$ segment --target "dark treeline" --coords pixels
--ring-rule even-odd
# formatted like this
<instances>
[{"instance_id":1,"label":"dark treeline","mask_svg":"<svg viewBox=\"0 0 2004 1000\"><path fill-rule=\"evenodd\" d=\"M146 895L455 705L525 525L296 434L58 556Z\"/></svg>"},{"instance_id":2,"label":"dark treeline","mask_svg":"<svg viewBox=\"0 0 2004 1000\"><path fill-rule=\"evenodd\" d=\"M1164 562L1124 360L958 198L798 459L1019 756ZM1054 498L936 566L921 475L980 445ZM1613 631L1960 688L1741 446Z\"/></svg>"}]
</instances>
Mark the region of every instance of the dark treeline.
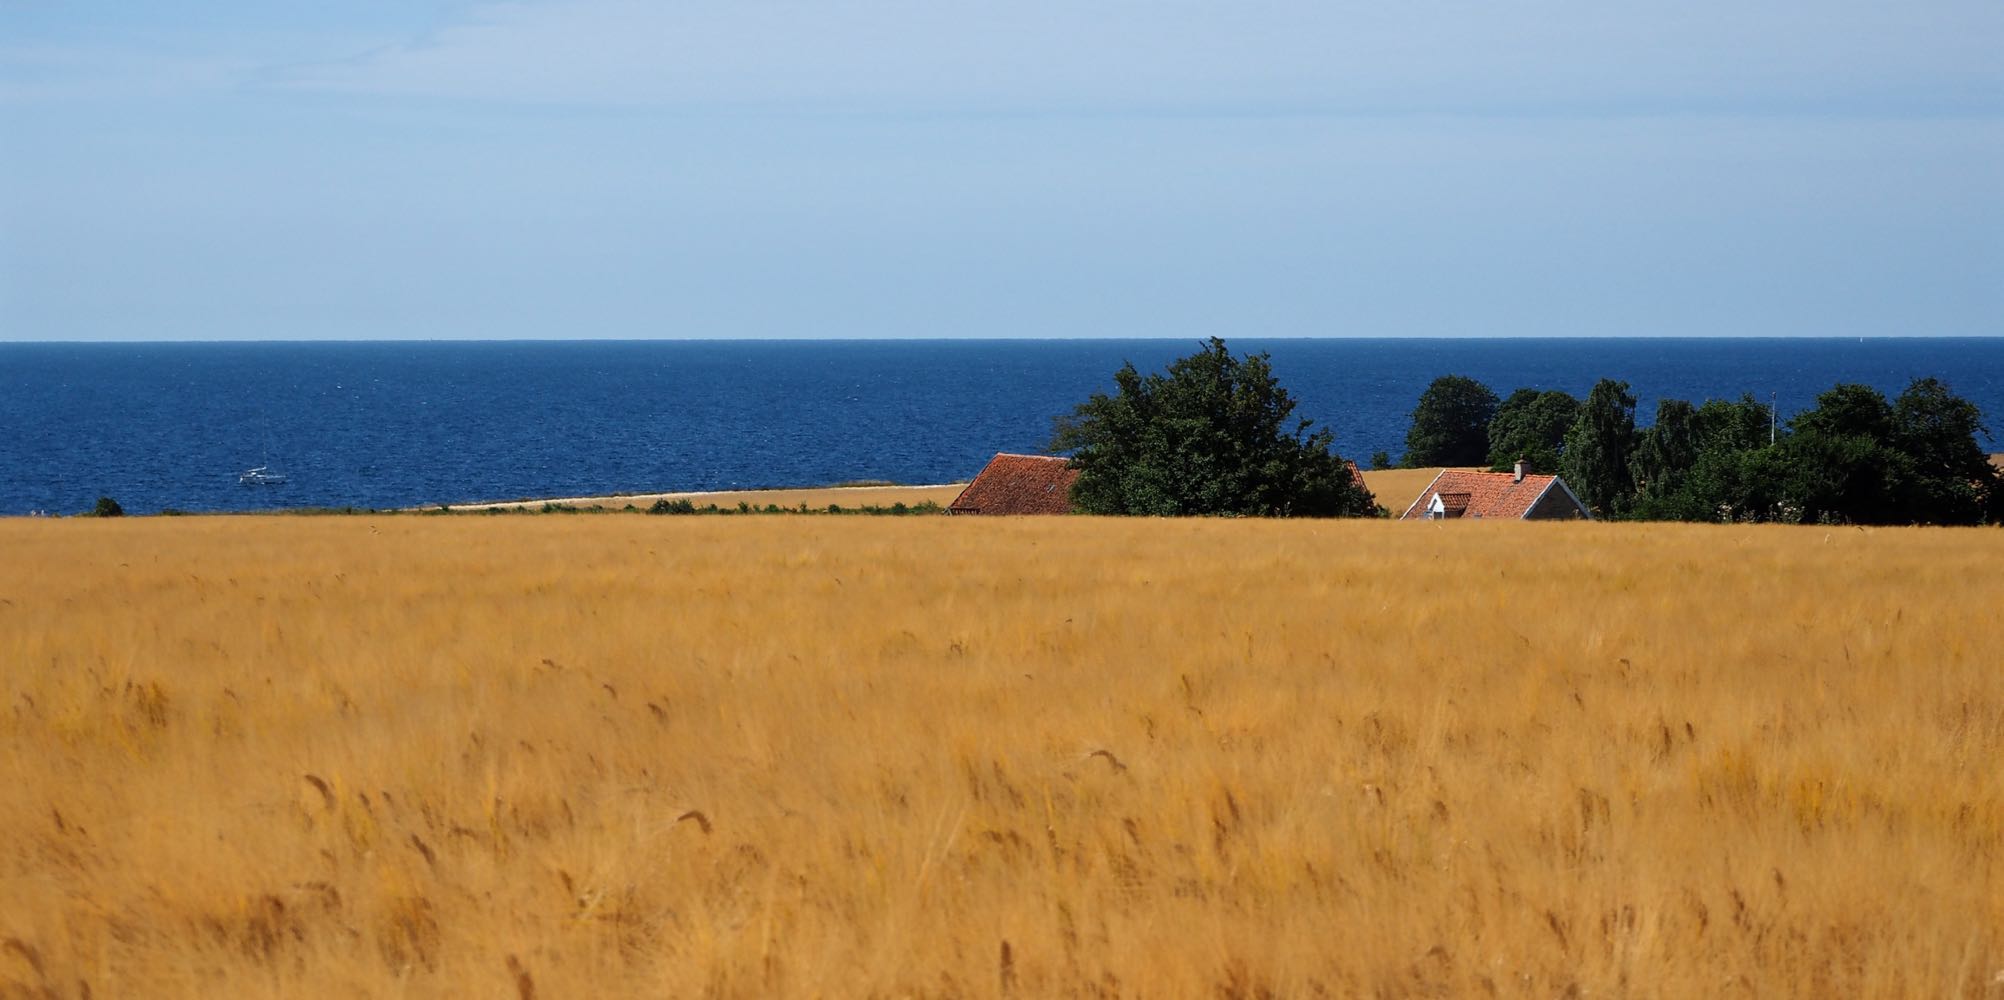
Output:
<instances>
[{"instance_id":1,"label":"dark treeline","mask_svg":"<svg viewBox=\"0 0 2004 1000\"><path fill-rule=\"evenodd\" d=\"M2004 481L1977 441L1985 431L1979 409L1934 378L1917 379L1893 401L1872 387L1843 383L1820 395L1814 408L1778 423L1770 407L1749 395L1735 401L1661 400L1652 427L1637 429L1634 398L1625 382L1601 379L1583 401L1563 392L1519 389L1504 400L1472 378L1447 375L1428 386L1413 414L1402 466L1486 466L1503 471L1521 459L1536 473L1558 473L1601 518L1741 522L1971 525L2004 522ZM1381 451L1372 464L1387 468L1391 458Z\"/></svg>"}]
</instances>

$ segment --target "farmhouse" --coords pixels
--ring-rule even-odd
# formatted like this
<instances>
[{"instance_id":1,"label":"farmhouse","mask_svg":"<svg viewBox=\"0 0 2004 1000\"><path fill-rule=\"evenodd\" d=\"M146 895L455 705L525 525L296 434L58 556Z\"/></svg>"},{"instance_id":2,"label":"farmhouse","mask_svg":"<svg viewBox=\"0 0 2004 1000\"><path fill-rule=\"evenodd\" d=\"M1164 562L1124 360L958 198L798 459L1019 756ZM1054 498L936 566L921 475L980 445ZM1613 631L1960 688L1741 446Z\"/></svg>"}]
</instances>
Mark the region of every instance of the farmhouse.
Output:
<instances>
[{"instance_id":1,"label":"farmhouse","mask_svg":"<svg viewBox=\"0 0 2004 1000\"><path fill-rule=\"evenodd\" d=\"M1558 476L1526 474L1524 463L1518 462L1513 473L1444 469L1402 515L1401 520L1479 519L1554 520L1591 518L1590 512Z\"/></svg>"},{"instance_id":2,"label":"farmhouse","mask_svg":"<svg viewBox=\"0 0 2004 1000\"><path fill-rule=\"evenodd\" d=\"M1015 515L1028 514L1064 514L1070 512L1069 491L1078 474L1064 457L1023 455L999 453L989 462L948 508L948 514Z\"/></svg>"}]
</instances>

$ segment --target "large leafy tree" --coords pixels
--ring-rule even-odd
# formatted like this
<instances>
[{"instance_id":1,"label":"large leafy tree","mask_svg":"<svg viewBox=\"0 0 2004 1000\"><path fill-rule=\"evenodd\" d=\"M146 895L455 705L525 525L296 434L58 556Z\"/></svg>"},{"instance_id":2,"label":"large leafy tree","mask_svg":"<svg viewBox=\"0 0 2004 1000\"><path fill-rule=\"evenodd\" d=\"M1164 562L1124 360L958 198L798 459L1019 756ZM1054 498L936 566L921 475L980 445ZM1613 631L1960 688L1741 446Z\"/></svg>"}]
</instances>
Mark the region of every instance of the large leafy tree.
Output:
<instances>
[{"instance_id":1,"label":"large leafy tree","mask_svg":"<svg viewBox=\"0 0 2004 1000\"><path fill-rule=\"evenodd\" d=\"M1974 524L1999 518L2000 481L1976 440L1985 432L1978 407L1955 395L1937 378L1917 379L1891 404L1876 389L1856 384L1840 385L1819 396L1816 407L1794 418L1780 449L1786 461L1781 513L1784 519L1882 524Z\"/></svg>"},{"instance_id":2,"label":"large leafy tree","mask_svg":"<svg viewBox=\"0 0 2004 1000\"><path fill-rule=\"evenodd\" d=\"M1660 400L1654 426L1640 433L1630 465L1637 491L1627 515L1640 519L1673 520L1733 520L1771 509L1778 500L1777 473L1755 459L1770 443L1770 409L1746 395L1739 401L1710 400L1696 407L1682 400Z\"/></svg>"},{"instance_id":3,"label":"large leafy tree","mask_svg":"<svg viewBox=\"0 0 2004 1000\"><path fill-rule=\"evenodd\" d=\"M1736 401L1712 400L1694 408L1682 400L1659 401L1655 425L1640 434L1631 465L1637 491L1627 515L1641 519L1703 521L1763 517L1779 503L1780 466L1765 455L1771 432L1769 407L1747 395Z\"/></svg>"},{"instance_id":4,"label":"large leafy tree","mask_svg":"<svg viewBox=\"0 0 2004 1000\"><path fill-rule=\"evenodd\" d=\"M1833 434L1814 431L1797 431L1785 437L1774 450L1772 479L1778 484L1778 498L1770 517L1783 522L1824 523L1893 524L1905 522L1905 497L1911 483L1911 464L1901 454L1866 435Z\"/></svg>"},{"instance_id":5,"label":"large leafy tree","mask_svg":"<svg viewBox=\"0 0 2004 1000\"><path fill-rule=\"evenodd\" d=\"M1403 463L1408 468L1439 466L1469 466L1485 464L1488 454L1488 428L1498 409L1498 399L1494 392L1477 380L1465 376L1449 375L1435 379L1422 394L1411 417Z\"/></svg>"},{"instance_id":6,"label":"large leafy tree","mask_svg":"<svg viewBox=\"0 0 2004 1000\"><path fill-rule=\"evenodd\" d=\"M1560 464L1563 476L1577 496L1600 517L1611 517L1623 513L1634 490L1629 465L1636 438L1634 415L1636 401L1626 382L1602 379L1593 387L1565 438Z\"/></svg>"},{"instance_id":7,"label":"large leafy tree","mask_svg":"<svg viewBox=\"0 0 2004 1000\"><path fill-rule=\"evenodd\" d=\"M2004 481L1977 442L1979 435L1987 434L1978 406L1953 394L1944 383L1931 377L1913 381L1892 406L1891 444L1910 461L1912 478L1905 496L1905 519L1919 523L1974 524L1987 518L1994 521L2004 517Z\"/></svg>"},{"instance_id":8,"label":"large leafy tree","mask_svg":"<svg viewBox=\"0 0 2004 1000\"><path fill-rule=\"evenodd\" d=\"M1789 422L1792 432L1836 437L1844 436L1861 437L1877 442L1885 442L1890 438L1894 421L1893 410L1883 394L1870 386L1859 384L1840 384L1817 396L1817 407L1799 414Z\"/></svg>"},{"instance_id":9,"label":"large leafy tree","mask_svg":"<svg viewBox=\"0 0 2004 1000\"><path fill-rule=\"evenodd\" d=\"M1629 465L1638 497L1666 497L1680 490L1686 476L1697 459L1700 445L1697 409L1685 400L1666 399L1659 402L1654 424L1640 435Z\"/></svg>"},{"instance_id":10,"label":"large leafy tree","mask_svg":"<svg viewBox=\"0 0 2004 1000\"><path fill-rule=\"evenodd\" d=\"M1750 394L1745 394L1737 401L1709 400L1697 408L1696 417L1700 453L1724 450L1746 450L1766 447L1771 444L1775 432L1772 409L1769 404L1759 402Z\"/></svg>"},{"instance_id":11,"label":"large leafy tree","mask_svg":"<svg viewBox=\"0 0 2004 1000\"><path fill-rule=\"evenodd\" d=\"M1346 463L1330 450L1334 436L1327 430L1311 431L1312 421L1291 419L1296 403L1274 377L1266 353L1235 358L1221 339L1211 338L1198 353L1174 361L1165 374L1142 375L1129 363L1115 373L1115 394L1097 393L1057 421L1050 450L1069 453L1079 475L1070 495L1074 508L1084 513L1176 516L1217 514L1259 516L1366 516L1376 513L1374 497L1353 478Z\"/></svg>"},{"instance_id":12,"label":"large leafy tree","mask_svg":"<svg viewBox=\"0 0 2004 1000\"><path fill-rule=\"evenodd\" d=\"M1557 473L1564 437L1577 417L1581 403L1564 391L1520 388L1502 402L1488 428L1488 464L1495 470L1511 470L1519 460L1526 462L1530 471L1544 474Z\"/></svg>"},{"instance_id":13,"label":"large leafy tree","mask_svg":"<svg viewBox=\"0 0 2004 1000\"><path fill-rule=\"evenodd\" d=\"M1780 496L1773 518L1786 521L1886 524L1904 521L1905 498L1912 480L1911 462L1893 446L1894 409L1877 389L1858 384L1841 384L1817 396L1817 406L1790 420L1790 432L1776 447Z\"/></svg>"}]
</instances>

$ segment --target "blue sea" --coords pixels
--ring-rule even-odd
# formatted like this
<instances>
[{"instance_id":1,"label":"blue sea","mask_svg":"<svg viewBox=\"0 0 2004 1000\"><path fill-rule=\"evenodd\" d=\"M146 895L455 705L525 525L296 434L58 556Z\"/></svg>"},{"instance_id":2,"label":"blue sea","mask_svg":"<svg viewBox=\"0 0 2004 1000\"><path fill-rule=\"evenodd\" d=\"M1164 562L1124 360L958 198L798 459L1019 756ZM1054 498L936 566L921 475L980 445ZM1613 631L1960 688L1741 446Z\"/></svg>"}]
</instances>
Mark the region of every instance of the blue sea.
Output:
<instances>
[{"instance_id":1,"label":"blue sea","mask_svg":"<svg viewBox=\"0 0 2004 1000\"><path fill-rule=\"evenodd\" d=\"M243 510L315 506L398 507L533 497L828 484L856 479L938 484L968 478L995 452L1041 450L1056 416L1110 383L1123 361L1149 372L1196 348L1192 341L937 341L701 341L0 344L0 514L83 512L101 495L116 498L129 512ZM1335 430L1337 451L1364 463L1374 451L1401 452L1409 413L1423 387L1442 373L1474 376L1505 396L1520 386L1582 394L1601 376L1629 381L1645 424L1659 398L1776 398L1784 419L1837 382L1863 382L1895 395L1916 377L1940 376L2004 431L2004 339L1441 339L1244 340L1229 342L1234 352L1266 351L1303 415ZM290 477L283 486L241 486L238 472L263 463ZM1993 433L1985 449L2004 450Z\"/></svg>"}]
</instances>

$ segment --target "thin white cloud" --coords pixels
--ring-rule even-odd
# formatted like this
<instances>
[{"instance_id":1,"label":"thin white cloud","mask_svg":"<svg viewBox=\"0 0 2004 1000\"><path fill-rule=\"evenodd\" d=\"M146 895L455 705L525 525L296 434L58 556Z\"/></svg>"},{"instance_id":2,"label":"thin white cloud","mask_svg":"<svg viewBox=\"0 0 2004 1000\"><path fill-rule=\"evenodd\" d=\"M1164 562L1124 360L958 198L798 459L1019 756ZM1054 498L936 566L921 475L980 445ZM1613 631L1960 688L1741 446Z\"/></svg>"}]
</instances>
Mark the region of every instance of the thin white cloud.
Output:
<instances>
[{"instance_id":1,"label":"thin white cloud","mask_svg":"<svg viewBox=\"0 0 2004 1000\"><path fill-rule=\"evenodd\" d=\"M1315 0L736 0L515 0L490 4L419 42L288 73L282 86L351 93L532 102L705 106L754 105L1021 109L1153 106L1165 109L1289 105L1362 111L1512 107L1710 107L1844 103L1993 113L2004 105L2004 4L1983 0L1894 5L1860 0L1810 0L1754 5L1726 0L1620 3L1568 0L1507 4L1429 0L1397 3Z\"/></svg>"}]
</instances>

